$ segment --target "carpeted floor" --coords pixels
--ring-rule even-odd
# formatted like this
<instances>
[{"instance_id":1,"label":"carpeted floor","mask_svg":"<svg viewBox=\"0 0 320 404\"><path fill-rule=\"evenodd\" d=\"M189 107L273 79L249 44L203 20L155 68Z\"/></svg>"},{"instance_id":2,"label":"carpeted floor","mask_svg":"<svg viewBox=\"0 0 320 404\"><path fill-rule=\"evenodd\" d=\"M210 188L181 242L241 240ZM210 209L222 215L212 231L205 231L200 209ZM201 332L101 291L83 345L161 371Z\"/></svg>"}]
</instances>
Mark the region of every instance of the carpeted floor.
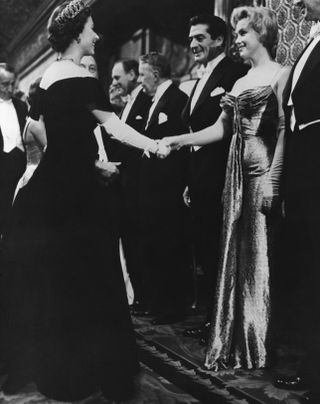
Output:
<instances>
[{"instance_id":1,"label":"carpeted floor","mask_svg":"<svg viewBox=\"0 0 320 404\"><path fill-rule=\"evenodd\" d=\"M143 364L142 367L139 379L137 382L137 388L136 397L132 400L124 402L126 404L201 404L198 400L186 393L176 386L164 378L155 373L152 369ZM0 391L0 404L69 404L48 399L36 391L35 385L30 384L21 392L14 396L6 396ZM79 401L72 404L111 404L111 402L103 398L101 394L98 393L84 400ZM1 384L4 379L0 380Z\"/></svg>"},{"instance_id":2,"label":"carpeted floor","mask_svg":"<svg viewBox=\"0 0 320 404\"><path fill-rule=\"evenodd\" d=\"M137 390L135 398L122 404L280 404L299 404L301 393L295 393L275 388L272 383L275 375L275 371L265 370L249 371L228 369L220 372L209 372L202 367L205 353L205 348L199 345L198 341L183 336L183 329L200 323L203 318L202 312L193 311L185 322L172 325L155 326L151 324L151 318L134 317L133 321L141 356L142 368L137 384ZM36 386L30 384L16 396L5 396L0 390L0 404L63 404L56 401L48 399L36 391ZM96 394L84 400L80 401L75 404L112 404L100 394ZM288 371L288 352L287 350L285 360L281 363L281 355L285 354L279 350L278 357L277 372ZM0 376L0 386L6 378ZM287 364L286 370L282 363ZM289 367L294 368L294 362Z\"/></svg>"},{"instance_id":3,"label":"carpeted floor","mask_svg":"<svg viewBox=\"0 0 320 404\"><path fill-rule=\"evenodd\" d=\"M185 322L172 325L155 326L150 324L150 318L135 317L133 321L142 355L142 361L158 373L166 377L175 384L204 403L277 404L299 404L300 393L286 391L275 388L272 383L276 373L287 372L295 364L293 363L288 367L288 351L284 361L280 358L284 353L279 349L276 370L262 370L250 371L230 369L218 372L207 371L202 366L204 360L205 350L196 340L183 336L183 330L200 322L202 318L201 314L194 312Z\"/></svg>"}]
</instances>

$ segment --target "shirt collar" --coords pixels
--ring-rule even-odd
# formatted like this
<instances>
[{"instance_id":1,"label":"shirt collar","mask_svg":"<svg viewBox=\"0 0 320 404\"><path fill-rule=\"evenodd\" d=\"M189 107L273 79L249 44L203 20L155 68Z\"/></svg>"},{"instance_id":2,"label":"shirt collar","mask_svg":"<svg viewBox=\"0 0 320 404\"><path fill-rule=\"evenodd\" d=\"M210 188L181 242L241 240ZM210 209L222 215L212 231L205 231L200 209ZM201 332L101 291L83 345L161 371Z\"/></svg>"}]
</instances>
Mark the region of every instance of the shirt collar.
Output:
<instances>
[{"instance_id":1,"label":"shirt collar","mask_svg":"<svg viewBox=\"0 0 320 404\"><path fill-rule=\"evenodd\" d=\"M0 99L0 103L5 103L12 104L12 98L8 99L10 100L5 100L1 98Z\"/></svg>"},{"instance_id":2,"label":"shirt collar","mask_svg":"<svg viewBox=\"0 0 320 404\"><path fill-rule=\"evenodd\" d=\"M133 103L139 93L142 89L141 85L139 85L133 89L129 95L128 93L126 97L124 97L125 101L129 104Z\"/></svg>"},{"instance_id":3,"label":"shirt collar","mask_svg":"<svg viewBox=\"0 0 320 404\"><path fill-rule=\"evenodd\" d=\"M199 78L203 77L205 75L210 75L215 68L219 63L222 59L223 60L226 56L225 52L222 52L216 57L208 62L206 66L202 65L199 68L197 72Z\"/></svg>"},{"instance_id":4,"label":"shirt collar","mask_svg":"<svg viewBox=\"0 0 320 404\"><path fill-rule=\"evenodd\" d=\"M159 100L164 93L170 86L172 84L172 80L169 79L165 81L158 86L155 94L153 98L154 103L155 102Z\"/></svg>"},{"instance_id":5,"label":"shirt collar","mask_svg":"<svg viewBox=\"0 0 320 404\"><path fill-rule=\"evenodd\" d=\"M139 93L142 89L142 87L143 86L139 85L138 86L134 88L130 94L132 100L133 100L137 97Z\"/></svg>"}]
</instances>

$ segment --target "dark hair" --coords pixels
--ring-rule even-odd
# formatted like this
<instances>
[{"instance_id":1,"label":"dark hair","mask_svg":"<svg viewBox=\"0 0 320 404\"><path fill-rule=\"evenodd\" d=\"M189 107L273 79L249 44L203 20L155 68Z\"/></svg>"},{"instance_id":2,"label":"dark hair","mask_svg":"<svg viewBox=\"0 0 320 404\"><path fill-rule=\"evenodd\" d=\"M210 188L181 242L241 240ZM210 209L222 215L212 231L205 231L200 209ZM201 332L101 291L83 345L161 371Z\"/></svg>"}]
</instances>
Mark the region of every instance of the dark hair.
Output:
<instances>
[{"instance_id":1,"label":"dark hair","mask_svg":"<svg viewBox=\"0 0 320 404\"><path fill-rule=\"evenodd\" d=\"M9 64L5 62L1 62L0 65L0 69L7 71L7 72L15 74L15 69Z\"/></svg>"},{"instance_id":2,"label":"dark hair","mask_svg":"<svg viewBox=\"0 0 320 404\"><path fill-rule=\"evenodd\" d=\"M159 76L162 78L170 78L171 74L171 68L169 62L165 56L157 52L150 52L150 53L140 56L139 60L143 63L149 64L152 68L153 70L158 72Z\"/></svg>"},{"instance_id":3,"label":"dark hair","mask_svg":"<svg viewBox=\"0 0 320 404\"><path fill-rule=\"evenodd\" d=\"M139 65L137 60L133 59L121 59L117 61L116 60L115 64L122 64L124 70L126 74L130 72L132 70L138 78L139 74Z\"/></svg>"},{"instance_id":4,"label":"dark hair","mask_svg":"<svg viewBox=\"0 0 320 404\"><path fill-rule=\"evenodd\" d=\"M62 21L57 18L70 2L66 0L62 5L58 6L53 12L49 20L48 25L48 39L50 43L52 48L57 52L63 52L66 50L73 40L77 39L84 28L84 26L88 19L91 14L91 8L87 6L83 6L81 10L72 18L66 18Z\"/></svg>"},{"instance_id":5,"label":"dark hair","mask_svg":"<svg viewBox=\"0 0 320 404\"><path fill-rule=\"evenodd\" d=\"M35 95L38 89L42 78L40 77L39 77L36 79L30 84L27 97L27 101L30 107L31 107L35 99Z\"/></svg>"},{"instance_id":6,"label":"dark hair","mask_svg":"<svg viewBox=\"0 0 320 404\"><path fill-rule=\"evenodd\" d=\"M269 52L270 56L274 58L276 54L278 39L278 26L275 12L265 7L256 7L243 6L234 9L231 16L231 23L234 29L238 22L243 19L248 19L248 26L250 27L259 34L259 39L262 44L267 50Z\"/></svg>"},{"instance_id":7,"label":"dark hair","mask_svg":"<svg viewBox=\"0 0 320 404\"><path fill-rule=\"evenodd\" d=\"M221 36L223 37L223 43L222 45L224 46L227 36L227 27L225 21L219 17L213 15L207 14L201 14L193 17L189 20L189 27L194 26L199 24L203 24L207 25L208 29L207 30L213 40Z\"/></svg>"}]
</instances>

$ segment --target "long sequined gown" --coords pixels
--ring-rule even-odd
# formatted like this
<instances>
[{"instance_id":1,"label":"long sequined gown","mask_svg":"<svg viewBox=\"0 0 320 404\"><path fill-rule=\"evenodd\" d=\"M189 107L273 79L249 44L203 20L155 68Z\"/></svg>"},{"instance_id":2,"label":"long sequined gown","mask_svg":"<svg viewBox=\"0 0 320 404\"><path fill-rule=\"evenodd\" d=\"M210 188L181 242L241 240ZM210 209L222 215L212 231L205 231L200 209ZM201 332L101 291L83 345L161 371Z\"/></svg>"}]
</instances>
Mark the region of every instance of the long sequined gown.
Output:
<instances>
[{"instance_id":1,"label":"long sequined gown","mask_svg":"<svg viewBox=\"0 0 320 404\"><path fill-rule=\"evenodd\" d=\"M270 266L272 259L272 240L273 226L260 210L263 196L262 187L271 165L277 140L278 110L278 101L270 85L246 90L236 96L228 93L222 100L221 106L233 121L233 134L230 145L223 196L223 225L221 243L221 254L215 303L205 363L207 368L216 370L231 366L237 368L260 368L266 366L270 323Z\"/></svg>"}]
</instances>

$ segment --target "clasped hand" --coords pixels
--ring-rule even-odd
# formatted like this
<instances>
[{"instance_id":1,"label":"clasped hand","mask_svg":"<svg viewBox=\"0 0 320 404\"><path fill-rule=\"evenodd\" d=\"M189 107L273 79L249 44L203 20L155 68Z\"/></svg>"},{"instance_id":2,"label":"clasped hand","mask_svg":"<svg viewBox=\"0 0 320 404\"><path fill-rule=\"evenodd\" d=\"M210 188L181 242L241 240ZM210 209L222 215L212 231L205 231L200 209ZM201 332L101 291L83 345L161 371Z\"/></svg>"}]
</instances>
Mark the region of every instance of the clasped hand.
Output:
<instances>
[{"instance_id":1,"label":"clasped hand","mask_svg":"<svg viewBox=\"0 0 320 404\"><path fill-rule=\"evenodd\" d=\"M156 140L156 142L157 147L155 153L156 154L158 158L163 159L167 157L171 152L171 148L164 139L163 139Z\"/></svg>"},{"instance_id":2,"label":"clasped hand","mask_svg":"<svg viewBox=\"0 0 320 404\"><path fill-rule=\"evenodd\" d=\"M120 166L122 162L113 162L96 160L95 165L99 173L100 181L105 185L107 185L115 179L118 174L119 176L119 171L118 166Z\"/></svg>"},{"instance_id":3,"label":"clasped hand","mask_svg":"<svg viewBox=\"0 0 320 404\"><path fill-rule=\"evenodd\" d=\"M170 137L165 137L161 139L156 141L158 146L156 152L157 157L163 159L167 157L171 152L175 150L179 150L181 146L179 143L179 136L172 136Z\"/></svg>"}]
</instances>

